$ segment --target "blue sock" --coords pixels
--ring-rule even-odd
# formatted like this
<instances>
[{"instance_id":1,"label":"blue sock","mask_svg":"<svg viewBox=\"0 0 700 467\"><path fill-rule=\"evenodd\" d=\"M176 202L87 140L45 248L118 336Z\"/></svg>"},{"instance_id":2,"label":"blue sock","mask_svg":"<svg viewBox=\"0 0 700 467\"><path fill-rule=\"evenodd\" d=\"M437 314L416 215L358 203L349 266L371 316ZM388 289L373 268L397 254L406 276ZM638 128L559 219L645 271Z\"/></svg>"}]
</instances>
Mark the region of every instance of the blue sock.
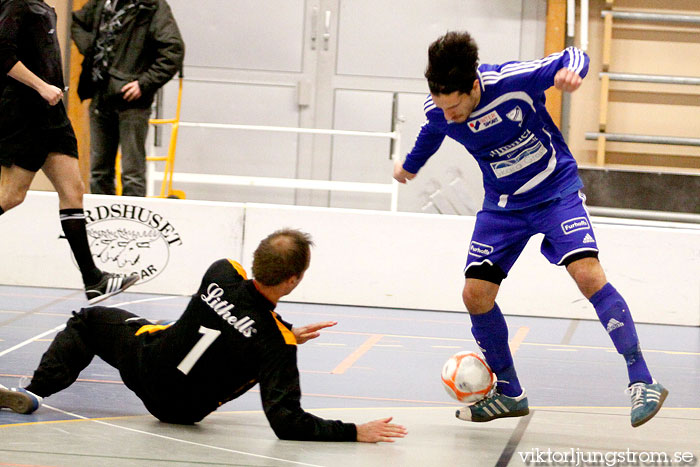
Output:
<instances>
[{"instance_id":1,"label":"blue sock","mask_svg":"<svg viewBox=\"0 0 700 467\"><path fill-rule=\"evenodd\" d=\"M611 338L616 349L626 360L630 384L639 382L652 383L652 378L642 355L634 323L629 308L623 298L611 284L607 283L604 287L593 295L590 299L602 324Z\"/></svg>"},{"instance_id":2,"label":"blue sock","mask_svg":"<svg viewBox=\"0 0 700 467\"><path fill-rule=\"evenodd\" d=\"M522 391L514 366L508 342L508 332L507 325L499 307L496 303L493 309L486 313L476 315L470 314L472 325L471 331L484 355L486 361L497 376L498 386L505 395L511 397L519 396Z\"/></svg>"}]
</instances>

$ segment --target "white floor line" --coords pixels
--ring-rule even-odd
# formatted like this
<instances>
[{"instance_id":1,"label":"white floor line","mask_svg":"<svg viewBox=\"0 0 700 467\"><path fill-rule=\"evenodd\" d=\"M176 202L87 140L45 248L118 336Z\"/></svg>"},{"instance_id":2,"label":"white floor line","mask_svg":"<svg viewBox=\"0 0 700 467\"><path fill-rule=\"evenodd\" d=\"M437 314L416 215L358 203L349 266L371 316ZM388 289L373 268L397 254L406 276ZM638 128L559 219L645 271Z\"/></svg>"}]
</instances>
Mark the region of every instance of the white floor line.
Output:
<instances>
[{"instance_id":1,"label":"white floor line","mask_svg":"<svg viewBox=\"0 0 700 467\"><path fill-rule=\"evenodd\" d=\"M54 328L30 338L20 343L1 352L0 353L0 358L26 345L53 333L59 332L65 328L65 323ZM162 297L155 297L137 300L127 301L111 305L113 307L118 307L131 304L163 300L178 298L181 296L164 296Z\"/></svg>"},{"instance_id":2,"label":"white floor line","mask_svg":"<svg viewBox=\"0 0 700 467\"><path fill-rule=\"evenodd\" d=\"M182 298L184 296L176 295L171 296L166 296L147 298L146 299L132 300L118 303L109 305L104 305L111 307L119 307L132 304L149 302L154 301L158 301L165 300Z\"/></svg>"},{"instance_id":3,"label":"white floor line","mask_svg":"<svg viewBox=\"0 0 700 467\"><path fill-rule=\"evenodd\" d=\"M58 332L65 328L65 323L58 326L26 340L10 348L0 352L0 358L7 354L39 339L47 335Z\"/></svg>"},{"instance_id":4,"label":"white floor line","mask_svg":"<svg viewBox=\"0 0 700 467\"><path fill-rule=\"evenodd\" d=\"M80 419L90 421L95 423L136 433L155 437L171 441L174 441L195 446L207 448L264 459L311 467L324 467L318 465L267 456L210 445L181 439L141 430L118 425L99 420L92 419L47 405L43 403L43 407Z\"/></svg>"}]
</instances>

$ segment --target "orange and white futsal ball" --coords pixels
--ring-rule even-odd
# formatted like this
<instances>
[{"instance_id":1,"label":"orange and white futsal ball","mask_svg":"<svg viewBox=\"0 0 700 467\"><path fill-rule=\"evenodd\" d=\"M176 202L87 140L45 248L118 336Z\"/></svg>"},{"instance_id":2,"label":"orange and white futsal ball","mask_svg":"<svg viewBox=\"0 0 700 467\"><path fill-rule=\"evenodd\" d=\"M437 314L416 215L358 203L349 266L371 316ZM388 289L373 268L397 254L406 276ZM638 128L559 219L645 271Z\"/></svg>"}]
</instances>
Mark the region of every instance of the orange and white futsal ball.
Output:
<instances>
[{"instance_id":1,"label":"orange and white futsal ball","mask_svg":"<svg viewBox=\"0 0 700 467\"><path fill-rule=\"evenodd\" d=\"M462 351L449 358L443 367L441 377L443 385L447 393L452 397L457 400L468 404L477 402L485 397L496 382L496 376L482 357L473 352Z\"/></svg>"}]
</instances>

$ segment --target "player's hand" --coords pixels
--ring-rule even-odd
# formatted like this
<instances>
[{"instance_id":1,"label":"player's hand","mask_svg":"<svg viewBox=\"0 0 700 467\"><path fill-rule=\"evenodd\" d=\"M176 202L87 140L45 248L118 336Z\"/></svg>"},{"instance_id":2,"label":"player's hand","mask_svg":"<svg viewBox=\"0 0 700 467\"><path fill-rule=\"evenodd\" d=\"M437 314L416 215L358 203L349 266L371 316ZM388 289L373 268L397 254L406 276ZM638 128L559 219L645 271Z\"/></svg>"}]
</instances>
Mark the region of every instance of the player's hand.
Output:
<instances>
[{"instance_id":1,"label":"player's hand","mask_svg":"<svg viewBox=\"0 0 700 467\"><path fill-rule=\"evenodd\" d=\"M572 92L577 90L580 86L582 82L582 78L573 70L566 68L561 68L556 74L554 80L554 85L557 89L568 92Z\"/></svg>"},{"instance_id":2,"label":"player's hand","mask_svg":"<svg viewBox=\"0 0 700 467\"><path fill-rule=\"evenodd\" d=\"M408 180L412 180L416 175L407 171L402 167L402 162L398 161L394 166L394 170L393 177L396 180L400 183L405 184Z\"/></svg>"},{"instance_id":3,"label":"player's hand","mask_svg":"<svg viewBox=\"0 0 700 467\"><path fill-rule=\"evenodd\" d=\"M309 340L320 336L320 330L326 328L334 326L338 323L334 321L326 321L311 324L299 327L293 327L292 332L297 340L297 344L303 344Z\"/></svg>"},{"instance_id":4,"label":"player's hand","mask_svg":"<svg viewBox=\"0 0 700 467\"><path fill-rule=\"evenodd\" d=\"M47 84L46 86L41 87L39 92L41 96L49 105L53 106L57 104L63 97L63 91L59 88L55 86Z\"/></svg>"},{"instance_id":5,"label":"player's hand","mask_svg":"<svg viewBox=\"0 0 700 467\"><path fill-rule=\"evenodd\" d=\"M357 425L357 441L360 442L374 443L379 442L394 442L394 438L403 438L407 433L406 428L400 425L390 423L393 417L389 417L384 419L375 420L361 425Z\"/></svg>"},{"instance_id":6,"label":"player's hand","mask_svg":"<svg viewBox=\"0 0 700 467\"><path fill-rule=\"evenodd\" d=\"M142 93L141 92L140 86L137 80L130 82L125 85L120 89L123 94L123 99L129 102L133 101L141 97Z\"/></svg>"}]
</instances>

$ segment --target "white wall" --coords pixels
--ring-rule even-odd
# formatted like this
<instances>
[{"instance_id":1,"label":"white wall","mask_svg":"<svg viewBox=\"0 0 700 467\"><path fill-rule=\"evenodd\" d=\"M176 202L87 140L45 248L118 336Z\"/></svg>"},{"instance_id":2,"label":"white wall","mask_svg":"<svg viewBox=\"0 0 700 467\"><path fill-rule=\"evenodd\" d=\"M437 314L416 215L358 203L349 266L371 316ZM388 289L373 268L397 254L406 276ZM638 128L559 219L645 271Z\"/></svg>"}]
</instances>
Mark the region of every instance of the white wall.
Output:
<instances>
[{"instance_id":1,"label":"white wall","mask_svg":"<svg viewBox=\"0 0 700 467\"><path fill-rule=\"evenodd\" d=\"M138 271L143 278L135 290L139 292L177 294L192 294L198 287L201 275L214 260L229 256L241 257L244 209L242 204L184 201L177 203L162 199L85 195L84 200L85 213L89 216L87 228L95 264L104 271L128 274ZM56 193L30 191L23 205L0 216L0 255L3 259L0 277L0 284L72 288L78 288L83 283L67 242L64 238L58 216L58 198ZM114 212L126 212L126 216L104 215L110 210Z\"/></svg>"},{"instance_id":2,"label":"white wall","mask_svg":"<svg viewBox=\"0 0 700 467\"><path fill-rule=\"evenodd\" d=\"M546 0L406 0L400 3L383 0L270 0L263 3L253 0L169 0L186 43L185 76L181 117L184 122L227 123L390 132L393 93L398 93L398 114L406 119L400 153L408 153L425 118L422 105L428 91L423 75L429 44L448 30L469 30L478 41L482 63L535 59L543 55ZM175 172L390 183L393 163L389 159L389 142L385 139L358 137L334 137L180 127ZM389 209L389 196L340 192L308 192L290 189L265 190L246 186L216 186L190 183L177 186L192 199L379 209ZM481 175L476 164L460 144L446 144L414 183L401 189L399 211L419 212L429 193L452 182L457 167L477 193L473 205L480 206ZM173 116L177 92L175 81L165 87L164 116ZM299 89L302 84L308 99L299 99ZM328 43L322 38L327 31Z\"/></svg>"},{"instance_id":3,"label":"white wall","mask_svg":"<svg viewBox=\"0 0 700 467\"><path fill-rule=\"evenodd\" d=\"M157 272L152 279L135 286L132 291L188 295L194 292L206 267L215 259L226 257L237 259L249 270L252 253L260 240L274 230L287 226L310 232L316 244L312 254L312 264L303 283L287 299L291 301L416 309L464 311L461 303L462 271L474 221L472 217L272 205L224 203L85 195L85 208L95 216L99 206L134 206L160 216L160 227L169 223L160 237L152 236L155 228L129 219L92 220L87 226L92 237L122 234L124 239L135 235L152 240L135 264L118 265L120 259L135 257L113 252L106 262L96 261L102 267L126 272L154 267ZM610 280L625 297L637 321L700 326L700 226L639 221L638 225L618 220L594 219L603 264ZM0 217L1 284L78 288L81 280L76 267L67 265L71 260L67 243L60 239L56 194L30 191L25 204ZM502 286L498 301L505 314L595 319L595 313L563 268L552 266L539 254L539 239L533 238Z\"/></svg>"},{"instance_id":4,"label":"white wall","mask_svg":"<svg viewBox=\"0 0 700 467\"><path fill-rule=\"evenodd\" d=\"M465 311L460 297L464 281L462 272L474 222L473 217L300 207L246 205L246 233L243 250L247 259L260 238L282 225L300 228L311 233L316 241L311 265L305 280L288 299L293 301L436 310ZM623 294L637 321L672 324L700 325L700 225L682 229L676 225L644 222L645 226L625 225L625 221L597 219L595 225L601 259L609 280ZM541 237L536 235L530 242L502 285L498 301L505 314L592 319L596 317L593 308L580 294L564 268L551 265L539 252Z\"/></svg>"}]
</instances>

